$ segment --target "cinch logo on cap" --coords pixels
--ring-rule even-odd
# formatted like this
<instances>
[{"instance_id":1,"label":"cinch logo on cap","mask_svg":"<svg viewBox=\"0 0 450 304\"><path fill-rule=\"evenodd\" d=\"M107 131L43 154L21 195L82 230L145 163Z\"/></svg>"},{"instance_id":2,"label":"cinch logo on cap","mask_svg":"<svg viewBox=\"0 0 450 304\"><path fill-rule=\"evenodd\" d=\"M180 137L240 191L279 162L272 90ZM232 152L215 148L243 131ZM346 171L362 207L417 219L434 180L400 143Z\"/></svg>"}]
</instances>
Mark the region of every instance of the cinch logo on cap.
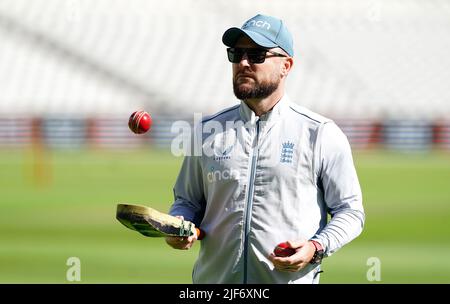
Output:
<instances>
[{"instance_id":1,"label":"cinch logo on cap","mask_svg":"<svg viewBox=\"0 0 450 304\"><path fill-rule=\"evenodd\" d=\"M250 20L242 27L244 28L248 28L246 27L254 26L263 28L266 27L268 31L269 29L270 31L271 26L268 22L260 20L258 21L254 20Z\"/></svg>"},{"instance_id":2,"label":"cinch logo on cap","mask_svg":"<svg viewBox=\"0 0 450 304\"><path fill-rule=\"evenodd\" d=\"M285 25L282 20L274 17L259 14L245 22L242 28L233 27L226 30L222 37L222 40L224 44L230 47L234 47L238 40L243 35L245 35L252 40L255 44L265 48L270 48L279 47L286 51L290 56L294 56L293 45L293 41L292 36Z\"/></svg>"}]
</instances>

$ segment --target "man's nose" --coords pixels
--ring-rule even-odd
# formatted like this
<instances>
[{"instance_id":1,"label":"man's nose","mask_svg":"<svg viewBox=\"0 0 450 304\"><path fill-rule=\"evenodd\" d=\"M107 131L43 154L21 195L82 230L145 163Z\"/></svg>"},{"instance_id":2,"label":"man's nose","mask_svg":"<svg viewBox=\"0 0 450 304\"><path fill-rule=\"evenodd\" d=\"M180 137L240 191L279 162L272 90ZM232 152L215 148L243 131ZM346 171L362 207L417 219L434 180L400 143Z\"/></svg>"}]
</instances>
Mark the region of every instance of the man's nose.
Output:
<instances>
[{"instance_id":1,"label":"man's nose","mask_svg":"<svg viewBox=\"0 0 450 304\"><path fill-rule=\"evenodd\" d=\"M240 59L239 66L244 67L246 67L250 65L249 60L247 54L248 53L244 53L241 60Z\"/></svg>"}]
</instances>

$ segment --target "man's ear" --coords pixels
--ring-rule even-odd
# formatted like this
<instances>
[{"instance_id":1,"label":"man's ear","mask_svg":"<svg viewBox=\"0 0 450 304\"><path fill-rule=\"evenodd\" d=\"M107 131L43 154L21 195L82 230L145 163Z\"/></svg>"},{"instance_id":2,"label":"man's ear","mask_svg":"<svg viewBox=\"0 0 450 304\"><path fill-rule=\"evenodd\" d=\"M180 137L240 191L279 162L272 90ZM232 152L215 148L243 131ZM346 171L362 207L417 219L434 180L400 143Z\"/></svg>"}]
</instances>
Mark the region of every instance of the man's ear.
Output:
<instances>
[{"instance_id":1,"label":"man's ear","mask_svg":"<svg viewBox=\"0 0 450 304\"><path fill-rule=\"evenodd\" d=\"M292 57L286 57L288 58L283 58L281 68L281 75L284 77L286 77L289 73L294 63L294 61Z\"/></svg>"}]
</instances>

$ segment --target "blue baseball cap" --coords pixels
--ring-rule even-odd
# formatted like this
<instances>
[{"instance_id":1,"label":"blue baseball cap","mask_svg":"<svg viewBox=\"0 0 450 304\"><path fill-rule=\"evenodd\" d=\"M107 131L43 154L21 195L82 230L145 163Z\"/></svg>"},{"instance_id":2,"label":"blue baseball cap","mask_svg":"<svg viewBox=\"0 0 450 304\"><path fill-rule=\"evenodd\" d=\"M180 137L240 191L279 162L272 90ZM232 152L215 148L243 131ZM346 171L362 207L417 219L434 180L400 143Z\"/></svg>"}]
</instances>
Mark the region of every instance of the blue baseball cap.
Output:
<instances>
[{"instance_id":1,"label":"blue baseball cap","mask_svg":"<svg viewBox=\"0 0 450 304\"><path fill-rule=\"evenodd\" d=\"M244 24L241 28L233 27L225 31L222 37L222 40L225 45L230 47L234 47L239 38L243 35L245 35L250 38L253 42L262 47L267 48L279 47L292 57L294 55L292 35L290 33L282 20L274 17L258 14L244 23Z\"/></svg>"}]
</instances>

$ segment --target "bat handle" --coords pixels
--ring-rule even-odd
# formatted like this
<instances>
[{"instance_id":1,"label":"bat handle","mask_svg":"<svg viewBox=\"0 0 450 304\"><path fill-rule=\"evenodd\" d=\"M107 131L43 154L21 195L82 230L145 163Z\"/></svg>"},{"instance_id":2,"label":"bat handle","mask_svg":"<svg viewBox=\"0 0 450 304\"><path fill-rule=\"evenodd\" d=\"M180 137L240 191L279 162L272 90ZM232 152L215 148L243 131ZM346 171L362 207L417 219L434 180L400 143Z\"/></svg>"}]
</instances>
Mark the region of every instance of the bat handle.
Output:
<instances>
[{"instance_id":1,"label":"bat handle","mask_svg":"<svg viewBox=\"0 0 450 304\"><path fill-rule=\"evenodd\" d=\"M199 240L201 240L205 237L205 233L204 231L199 229L200 228L195 228L197 236L198 241Z\"/></svg>"}]
</instances>

